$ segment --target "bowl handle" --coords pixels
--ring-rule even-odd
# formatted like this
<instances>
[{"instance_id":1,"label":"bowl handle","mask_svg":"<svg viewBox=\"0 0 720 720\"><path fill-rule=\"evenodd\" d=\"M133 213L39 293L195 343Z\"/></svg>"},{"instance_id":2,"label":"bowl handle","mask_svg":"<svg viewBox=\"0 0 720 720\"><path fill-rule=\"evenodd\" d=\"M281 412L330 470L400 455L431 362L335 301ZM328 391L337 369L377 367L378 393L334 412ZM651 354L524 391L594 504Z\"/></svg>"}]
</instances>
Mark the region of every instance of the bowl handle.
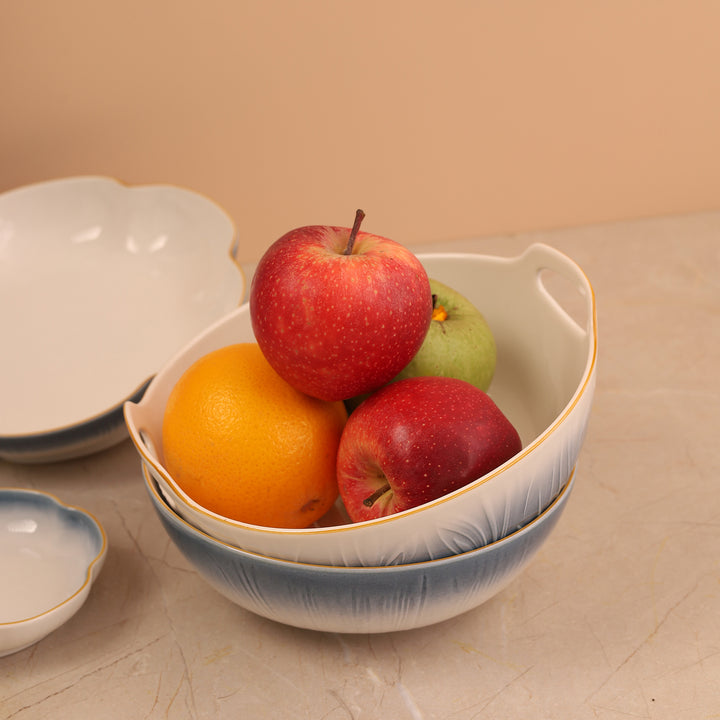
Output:
<instances>
[{"instance_id":1,"label":"bowl handle","mask_svg":"<svg viewBox=\"0 0 720 720\"><path fill-rule=\"evenodd\" d=\"M582 269L570 258L558 250L542 243L534 243L518 259L534 275L539 290L555 303L580 330L592 336L596 329L596 306L594 292L589 280Z\"/></svg>"},{"instance_id":2,"label":"bowl handle","mask_svg":"<svg viewBox=\"0 0 720 720\"><path fill-rule=\"evenodd\" d=\"M154 464L155 460L158 456L157 448L151 439L150 434L145 428L150 422L145 406L141 403L126 401L123 406L124 418L131 440L137 449L145 459Z\"/></svg>"}]
</instances>

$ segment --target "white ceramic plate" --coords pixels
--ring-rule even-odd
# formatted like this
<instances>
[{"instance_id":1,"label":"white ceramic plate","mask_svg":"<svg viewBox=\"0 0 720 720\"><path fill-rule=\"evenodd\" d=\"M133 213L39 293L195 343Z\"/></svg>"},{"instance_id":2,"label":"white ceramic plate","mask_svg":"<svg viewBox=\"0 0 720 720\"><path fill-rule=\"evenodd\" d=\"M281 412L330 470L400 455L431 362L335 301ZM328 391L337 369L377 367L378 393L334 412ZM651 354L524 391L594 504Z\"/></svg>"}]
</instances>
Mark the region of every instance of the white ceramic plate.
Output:
<instances>
[{"instance_id":1,"label":"white ceramic plate","mask_svg":"<svg viewBox=\"0 0 720 720\"><path fill-rule=\"evenodd\" d=\"M36 491L0 488L0 576L3 582L0 597L0 656L16 652L35 643L62 625L79 610L87 598L93 583L103 565L107 551L106 535L98 521L86 511L65 505L52 495Z\"/></svg>"},{"instance_id":2,"label":"white ceramic plate","mask_svg":"<svg viewBox=\"0 0 720 720\"><path fill-rule=\"evenodd\" d=\"M172 186L127 186L106 177L81 177L56 180L20 188L0 195L0 399L0 457L16 461L51 461L84 454L107 447L127 436L122 416L122 402L140 398L151 376L181 347L205 327L237 306L244 295L244 277L233 257L235 232L231 219L219 206L197 193Z\"/></svg>"},{"instance_id":3,"label":"white ceramic plate","mask_svg":"<svg viewBox=\"0 0 720 720\"><path fill-rule=\"evenodd\" d=\"M595 386L597 343L594 293L585 274L571 259L549 246L534 244L518 257L508 258L469 254L428 254L419 256L431 277L450 285L481 309L493 330L498 348L497 368L489 393L518 430L524 445L521 452L492 472L439 499L389 517L357 523L295 530L262 527L233 521L205 509L189 498L162 465L161 428L167 397L184 370L205 353L232 343L254 341L247 303L209 328L158 372L140 403L126 403L125 415L133 442L169 505L186 520L213 537L247 551L281 559L327 565L376 566L433 559L464 552L498 540L541 513L562 488L578 458L589 418ZM555 295L549 291L551 277L554 281ZM568 311L579 314L579 323Z\"/></svg>"}]
</instances>

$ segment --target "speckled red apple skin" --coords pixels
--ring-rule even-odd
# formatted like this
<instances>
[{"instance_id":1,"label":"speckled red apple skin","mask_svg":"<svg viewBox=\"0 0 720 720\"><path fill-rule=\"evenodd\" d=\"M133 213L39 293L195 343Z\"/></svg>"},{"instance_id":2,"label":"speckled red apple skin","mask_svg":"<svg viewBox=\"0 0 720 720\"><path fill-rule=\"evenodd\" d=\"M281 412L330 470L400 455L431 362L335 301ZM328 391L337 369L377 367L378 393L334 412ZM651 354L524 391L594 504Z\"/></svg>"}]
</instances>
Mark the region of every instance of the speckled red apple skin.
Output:
<instances>
[{"instance_id":1,"label":"speckled red apple skin","mask_svg":"<svg viewBox=\"0 0 720 720\"><path fill-rule=\"evenodd\" d=\"M391 383L373 394L350 415L341 437L337 463L340 494L349 516L355 522L379 518L418 506L447 494L485 475L518 453L523 446L515 428L490 397L480 389L463 380L441 377L415 377ZM369 508L362 502L387 481L392 488Z\"/></svg>"},{"instance_id":2,"label":"speckled red apple skin","mask_svg":"<svg viewBox=\"0 0 720 720\"><path fill-rule=\"evenodd\" d=\"M365 232L358 232L351 255L343 255L351 229L331 226L309 226L292 230L271 245L261 259L252 280L249 299L252 327L258 344L271 365L286 381L301 391L324 400L343 400L378 388L393 378L414 356L422 344L431 321L432 299L428 276L417 257L397 242Z\"/></svg>"}]
</instances>

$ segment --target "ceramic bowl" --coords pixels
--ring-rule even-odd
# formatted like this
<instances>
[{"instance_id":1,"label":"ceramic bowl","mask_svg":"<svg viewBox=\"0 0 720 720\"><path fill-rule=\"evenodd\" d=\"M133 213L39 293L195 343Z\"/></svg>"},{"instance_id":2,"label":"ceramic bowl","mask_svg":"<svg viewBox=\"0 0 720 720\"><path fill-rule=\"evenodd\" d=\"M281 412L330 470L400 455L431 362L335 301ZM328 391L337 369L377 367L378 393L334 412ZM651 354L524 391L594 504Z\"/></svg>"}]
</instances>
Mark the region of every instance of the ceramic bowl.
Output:
<instances>
[{"instance_id":1,"label":"ceramic bowl","mask_svg":"<svg viewBox=\"0 0 720 720\"><path fill-rule=\"evenodd\" d=\"M446 558L410 564L376 567L346 567L299 563L271 558L242 550L213 538L182 519L164 501L151 474L144 468L146 486L153 505L169 537L199 574L215 589L234 603L260 616L292 626L319 631L342 633L381 633L413 629L447 620L477 607L504 588L523 571L549 536L566 506L574 481L572 473L548 508L528 524L494 543Z\"/></svg>"},{"instance_id":2,"label":"ceramic bowl","mask_svg":"<svg viewBox=\"0 0 720 720\"><path fill-rule=\"evenodd\" d=\"M169 358L207 326L239 305L244 295L244 277L233 257L235 236L234 223L220 207L195 192L171 186L127 186L107 177L76 177L35 184L0 194L0 325L3 334L0 358L0 458L21 462L53 461L87 454L110 446L128 436L121 409L125 399L140 399L149 379Z\"/></svg>"},{"instance_id":3,"label":"ceramic bowl","mask_svg":"<svg viewBox=\"0 0 720 720\"><path fill-rule=\"evenodd\" d=\"M204 509L186 495L163 466L161 447L161 427L167 396L184 370L206 352L232 343L253 340L248 305L244 305L208 329L171 360L153 380L141 402L126 404L125 412L130 435L142 459L173 509L189 522L215 538L246 550L281 559L329 565L368 566L399 564L454 555L494 542L531 520L548 506L566 481L578 458L590 414L595 382L597 343L594 294L587 277L573 261L553 248L536 243L515 259L469 254L419 254L429 274L467 296L484 314L494 332L498 348L497 370L489 392L521 434L523 451L489 474L437 500L390 517L353 524L336 524L337 516L308 529L288 530L255 526L232 521Z\"/></svg>"},{"instance_id":4,"label":"ceramic bowl","mask_svg":"<svg viewBox=\"0 0 720 720\"><path fill-rule=\"evenodd\" d=\"M106 535L100 523L89 513L62 503L52 495L36 491L0 488L0 573L3 589L0 593L0 656L16 652L37 642L69 620L83 605L104 562L107 550Z\"/></svg>"}]
</instances>

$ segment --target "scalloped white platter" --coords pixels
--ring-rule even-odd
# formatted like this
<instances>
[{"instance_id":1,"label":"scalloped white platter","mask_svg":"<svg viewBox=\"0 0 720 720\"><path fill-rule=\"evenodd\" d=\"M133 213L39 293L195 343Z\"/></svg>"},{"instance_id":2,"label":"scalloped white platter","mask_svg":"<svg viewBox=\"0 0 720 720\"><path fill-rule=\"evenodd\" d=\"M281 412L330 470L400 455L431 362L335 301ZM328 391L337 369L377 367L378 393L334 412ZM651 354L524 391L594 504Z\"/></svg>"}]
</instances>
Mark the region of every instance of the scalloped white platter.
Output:
<instances>
[{"instance_id":1,"label":"scalloped white platter","mask_svg":"<svg viewBox=\"0 0 720 720\"><path fill-rule=\"evenodd\" d=\"M0 194L0 399L0 458L17 462L49 462L85 455L109 447L128 436L121 409L126 400L139 400L156 371L200 331L234 309L244 299L245 279L235 257L236 230L231 219L216 203L193 191L168 185L129 186L106 177L75 177L37 183Z\"/></svg>"}]
</instances>

